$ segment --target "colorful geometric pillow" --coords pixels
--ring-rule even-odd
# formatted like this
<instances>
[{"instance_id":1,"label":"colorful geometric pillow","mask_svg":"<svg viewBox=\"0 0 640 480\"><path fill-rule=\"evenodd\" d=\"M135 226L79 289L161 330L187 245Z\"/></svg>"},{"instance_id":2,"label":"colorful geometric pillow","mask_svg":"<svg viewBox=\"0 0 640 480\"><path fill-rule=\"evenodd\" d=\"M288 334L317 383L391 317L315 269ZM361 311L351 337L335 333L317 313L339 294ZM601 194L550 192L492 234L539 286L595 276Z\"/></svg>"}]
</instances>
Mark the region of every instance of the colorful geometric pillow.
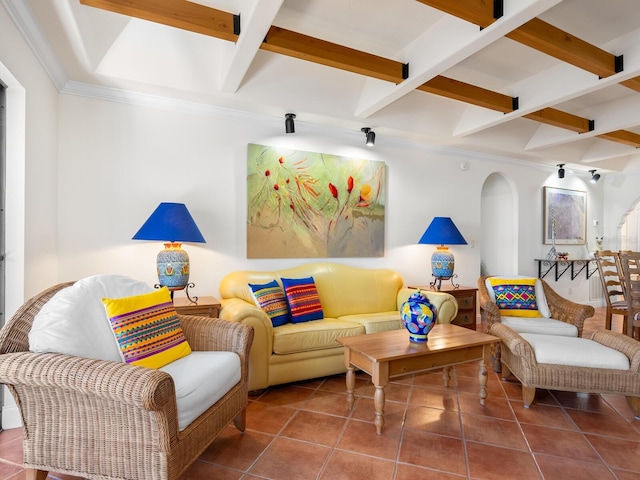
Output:
<instances>
[{"instance_id":1,"label":"colorful geometric pillow","mask_svg":"<svg viewBox=\"0 0 640 480\"><path fill-rule=\"evenodd\" d=\"M124 361L136 365L152 368L159 368L191 353L190 347L183 333L168 289L164 287L156 291L145 294L115 299L106 298L102 299L114 334Z\"/></svg>"},{"instance_id":2,"label":"colorful geometric pillow","mask_svg":"<svg viewBox=\"0 0 640 480\"><path fill-rule=\"evenodd\" d=\"M324 319L324 315L315 283L312 276L307 278L295 279L281 278L291 315L291 319L292 323L299 323L314 320Z\"/></svg>"},{"instance_id":3,"label":"colorful geometric pillow","mask_svg":"<svg viewBox=\"0 0 640 480\"><path fill-rule=\"evenodd\" d=\"M291 318L288 305L283 290L277 282L274 280L265 284L248 284L253 293L256 303L270 318L273 326L276 327L291 322Z\"/></svg>"},{"instance_id":4,"label":"colorful geometric pillow","mask_svg":"<svg viewBox=\"0 0 640 480\"><path fill-rule=\"evenodd\" d=\"M542 317L537 304L535 290L536 278L514 278L510 279L500 278L488 278L493 289L498 307L499 307L501 316L535 317Z\"/></svg>"}]
</instances>

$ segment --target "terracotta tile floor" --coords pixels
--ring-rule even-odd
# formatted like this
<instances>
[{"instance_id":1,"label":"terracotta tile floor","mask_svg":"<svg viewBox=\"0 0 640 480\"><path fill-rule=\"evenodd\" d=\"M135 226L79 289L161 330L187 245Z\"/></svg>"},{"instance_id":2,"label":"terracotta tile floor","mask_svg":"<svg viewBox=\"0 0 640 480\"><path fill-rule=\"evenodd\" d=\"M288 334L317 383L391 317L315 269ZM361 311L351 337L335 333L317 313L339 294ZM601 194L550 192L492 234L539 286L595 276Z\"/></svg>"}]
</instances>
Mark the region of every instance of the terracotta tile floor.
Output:
<instances>
[{"instance_id":1,"label":"terracotta tile floor","mask_svg":"<svg viewBox=\"0 0 640 480\"><path fill-rule=\"evenodd\" d=\"M445 389L439 372L406 377L397 380L387 389L384 435L375 435L372 390L367 375L358 375L358 397L353 412L346 411L344 375L271 388L259 395L251 395L248 409L246 433L241 434L233 427L228 427L190 468L182 479L255 480L259 479L292 480L320 479L373 480L540 479L553 480L640 479L640 421L634 420L624 398L619 396L580 394L540 390L531 409L523 408L519 384L512 379L504 383L496 374L491 374L488 387L489 397L484 408L479 405L477 394L477 365L465 364L455 368L451 388ZM0 479L23 479L21 428L0 432ZM602 308L595 317L586 323L585 336L604 325ZM77 478L52 474L49 478L70 480ZM621 331L620 319L614 317L614 330Z\"/></svg>"}]
</instances>

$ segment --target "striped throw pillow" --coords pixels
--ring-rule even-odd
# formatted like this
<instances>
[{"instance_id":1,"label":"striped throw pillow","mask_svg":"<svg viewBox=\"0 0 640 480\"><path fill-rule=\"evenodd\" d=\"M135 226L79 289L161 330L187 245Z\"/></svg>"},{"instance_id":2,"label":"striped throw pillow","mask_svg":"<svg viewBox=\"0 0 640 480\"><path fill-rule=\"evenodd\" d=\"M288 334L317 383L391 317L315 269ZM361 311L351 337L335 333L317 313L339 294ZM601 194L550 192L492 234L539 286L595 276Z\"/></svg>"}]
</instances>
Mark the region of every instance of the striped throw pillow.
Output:
<instances>
[{"instance_id":1,"label":"striped throw pillow","mask_svg":"<svg viewBox=\"0 0 640 480\"><path fill-rule=\"evenodd\" d=\"M281 278L291 315L291 319L292 323L300 323L313 320L319 320L325 318L315 283L312 277L297 279Z\"/></svg>"},{"instance_id":2,"label":"striped throw pillow","mask_svg":"<svg viewBox=\"0 0 640 480\"><path fill-rule=\"evenodd\" d=\"M124 362L145 367L157 369L191 353L190 347L184 335L168 289L164 287L156 291L145 294L115 299L109 298L101 299L104 305Z\"/></svg>"},{"instance_id":3,"label":"striped throw pillow","mask_svg":"<svg viewBox=\"0 0 640 480\"><path fill-rule=\"evenodd\" d=\"M274 280L265 284L248 284L252 292L257 305L268 315L271 320L273 326L275 327L290 323L291 319L287 302L283 290L277 282Z\"/></svg>"}]
</instances>

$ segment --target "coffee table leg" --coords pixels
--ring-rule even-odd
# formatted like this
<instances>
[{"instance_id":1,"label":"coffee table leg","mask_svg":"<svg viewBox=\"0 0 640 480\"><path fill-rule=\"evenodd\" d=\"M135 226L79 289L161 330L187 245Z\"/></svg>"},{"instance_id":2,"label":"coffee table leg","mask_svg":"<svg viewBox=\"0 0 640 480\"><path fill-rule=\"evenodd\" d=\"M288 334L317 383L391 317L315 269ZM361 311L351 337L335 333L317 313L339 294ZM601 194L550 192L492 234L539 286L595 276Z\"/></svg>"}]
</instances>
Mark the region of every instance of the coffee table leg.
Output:
<instances>
[{"instance_id":1,"label":"coffee table leg","mask_svg":"<svg viewBox=\"0 0 640 480\"><path fill-rule=\"evenodd\" d=\"M354 394L355 382L355 372L353 366L348 366L346 374L347 398L348 408L350 411L353 407L355 400Z\"/></svg>"},{"instance_id":2,"label":"coffee table leg","mask_svg":"<svg viewBox=\"0 0 640 480\"><path fill-rule=\"evenodd\" d=\"M449 366L445 366L444 368L443 366L443 375L444 385L445 387L449 387L450 377L450 368Z\"/></svg>"},{"instance_id":3,"label":"coffee table leg","mask_svg":"<svg viewBox=\"0 0 640 480\"><path fill-rule=\"evenodd\" d=\"M385 399L384 386L377 386L376 384L375 388L374 399L375 415L375 419L374 423L376 427L376 431L378 435L381 435L384 424L384 409Z\"/></svg>"},{"instance_id":4,"label":"coffee table leg","mask_svg":"<svg viewBox=\"0 0 640 480\"><path fill-rule=\"evenodd\" d=\"M484 406L485 404L485 400L487 397L487 392L486 387L488 379L486 367L486 358L482 358L484 359L480 361L479 368L479 383L480 389L479 393L480 399L480 404ZM487 357L487 351L490 349L485 345L483 349L483 357Z\"/></svg>"}]
</instances>

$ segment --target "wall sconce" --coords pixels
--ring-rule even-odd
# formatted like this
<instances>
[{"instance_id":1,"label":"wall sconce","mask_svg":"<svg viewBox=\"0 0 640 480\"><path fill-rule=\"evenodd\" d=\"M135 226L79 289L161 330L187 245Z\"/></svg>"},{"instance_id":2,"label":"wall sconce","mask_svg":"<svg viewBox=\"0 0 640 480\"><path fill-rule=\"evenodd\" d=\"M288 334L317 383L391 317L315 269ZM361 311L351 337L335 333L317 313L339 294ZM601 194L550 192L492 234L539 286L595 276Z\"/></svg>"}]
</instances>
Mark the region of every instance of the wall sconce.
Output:
<instances>
[{"instance_id":1,"label":"wall sconce","mask_svg":"<svg viewBox=\"0 0 640 480\"><path fill-rule=\"evenodd\" d=\"M360 130L366 135L366 145L371 147L375 145L375 132L370 129L372 128L364 127Z\"/></svg>"},{"instance_id":2,"label":"wall sconce","mask_svg":"<svg viewBox=\"0 0 640 480\"><path fill-rule=\"evenodd\" d=\"M285 115L285 130L287 134L291 133L295 133L295 127L294 120L296 117L296 115L292 113L288 113L286 114Z\"/></svg>"},{"instance_id":3,"label":"wall sconce","mask_svg":"<svg viewBox=\"0 0 640 480\"><path fill-rule=\"evenodd\" d=\"M562 179L563 178L565 177L565 169L563 168L565 164L557 164L558 168L559 166L558 174L558 178Z\"/></svg>"},{"instance_id":4,"label":"wall sconce","mask_svg":"<svg viewBox=\"0 0 640 480\"><path fill-rule=\"evenodd\" d=\"M194 304L197 300L196 296L193 300L189 295L188 288L195 285L189 282L190 263L188 253L181 248L181 242L188 242L205 243L205 240L185 205L180 203L166 203L162 202L154 211L145 222L132 239L162 241L166 247L157 254L157 270L159 285L161 287L165 286L170 290L172 298L175 290L186 289L187 298Z\"/></svg>"},{"instance_id":5,"label":"wall sconce","mask_svg":"<svg viewBox=\"0 0 640 480\"><path fill-rule=\"evenodd\" d=\"M450 217L434 217L430 224L418 242L420 244L426 244L439 245L431 258L432 274L435 279L430 285L440 290L442 280L448 280L457 276L453 274L454 268L454 257L445 244L450 245L466 245L467 243L455 225ZM459 286L454 284L452 279L452 285L456 288Z\"/></svg>"},{"instance_id":6,"label":"wall sconce","mask_svg":"<svg viewBox=\"0 0 640 480\"><path fill-rule=\"evenodd\" d=\"M597 174L595 169L591 170L588 171L592 174L590 181L590 182L595 184L596 183L598 182L600 178L600 174Z\"/></svg>"}]
</instances>

